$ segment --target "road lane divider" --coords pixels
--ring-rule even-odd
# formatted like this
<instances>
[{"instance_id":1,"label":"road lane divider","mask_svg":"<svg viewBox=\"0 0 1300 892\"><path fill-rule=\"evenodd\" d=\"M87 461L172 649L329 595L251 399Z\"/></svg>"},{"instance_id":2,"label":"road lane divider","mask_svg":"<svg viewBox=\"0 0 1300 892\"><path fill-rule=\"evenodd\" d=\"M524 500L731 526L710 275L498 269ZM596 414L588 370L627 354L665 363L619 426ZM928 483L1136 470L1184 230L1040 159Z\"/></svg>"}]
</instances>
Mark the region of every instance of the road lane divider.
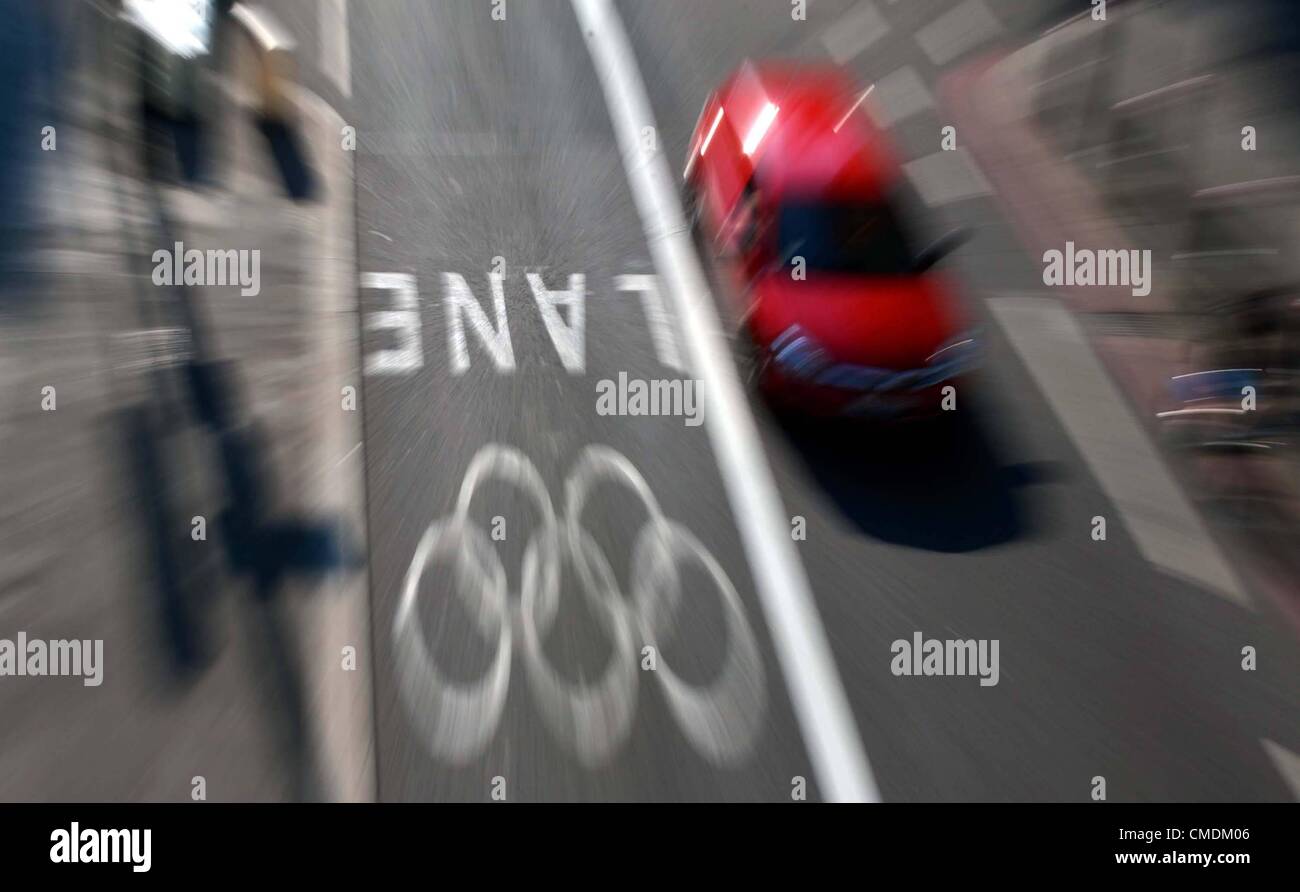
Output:
<instances>
[{"instance_id":1,"label":"road lane divider","mask_svg":"<svg viewBox=\"0 0 1300 892\"><path fill-rule=\"evenodd\" d=\"M712 396L706 427L752 569L752 573L799 726L822 796L831 801L879 801L879 794L803 568L787 529L787 518L723 335L700 262L695 254L673 178L657 140L645 141L642 134L657 132L645 88L619 17L608 0L571 0L606 99L628 180L656 268L680 321L690 367Z\"/></svg>"}]
</instances>

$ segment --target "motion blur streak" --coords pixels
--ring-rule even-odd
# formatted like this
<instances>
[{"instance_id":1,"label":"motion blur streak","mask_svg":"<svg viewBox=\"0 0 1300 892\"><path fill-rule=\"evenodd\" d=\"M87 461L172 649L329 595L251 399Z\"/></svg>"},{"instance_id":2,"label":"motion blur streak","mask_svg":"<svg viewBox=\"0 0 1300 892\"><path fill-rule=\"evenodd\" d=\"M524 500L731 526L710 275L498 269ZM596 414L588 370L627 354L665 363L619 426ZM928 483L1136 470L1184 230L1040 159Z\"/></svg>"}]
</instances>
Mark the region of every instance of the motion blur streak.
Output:
<instances>
[{"instance_id":1,"label":"motion blur streak","mask_svg":"<svg viewBox=\"0 0 1300 892\"><path fill-rule=\"evenodd\" d=\"M382 0L0 0L0 733L0 800L777 801L821 800L1294 801L1300 797L1300 20L1288 0Z\"/></svg>"}]
</instances>

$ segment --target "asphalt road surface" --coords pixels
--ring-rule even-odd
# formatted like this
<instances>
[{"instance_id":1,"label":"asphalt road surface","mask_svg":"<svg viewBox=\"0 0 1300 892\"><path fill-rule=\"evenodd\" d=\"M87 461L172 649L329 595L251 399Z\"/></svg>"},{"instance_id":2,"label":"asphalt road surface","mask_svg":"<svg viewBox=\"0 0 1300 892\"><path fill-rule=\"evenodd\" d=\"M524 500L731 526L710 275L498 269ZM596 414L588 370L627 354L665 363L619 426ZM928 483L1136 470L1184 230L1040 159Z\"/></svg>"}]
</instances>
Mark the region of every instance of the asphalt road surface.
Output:
<instances>
[{"instance_id":1,"label":"asphalt road surface","mask_svg":"<svg viewBox=\"0 0 1300 892\"><path fill-rule=\"evenodd\" d=\"M811 800L836 783L809 755L821 728L798 721L797 664L781 658L752 568L755 562L719 469L728 459L708 436L708 393L699 427L682 418L599 415L597 381L687 379L683 334L656 270L590 47L568 0L509 0L499 21L492 3L409 0L313 6L281 1L306 46L308 76L357 128L357 223L367 366L364 400L380 798L388 800L789 800L803 778ZM981 179L936 160L909 168L932 201L926 229L970 225L976 238L948 262L986 333L987 364L973 392L959 395L966 422L950 440L922 433L780 424L754 404L762 448L793 530L801 517L807 536L793 544L870 772L884 800L1087 800L1104 777L1108 800L1293 799L1278 753L1299 751L1296 642L1266 604L1252 607L1149 564L1052 399L1052 368L1028 368L988 303L1042 292L1040 264L1020 250ZM617 4L658 127L651 137L676 172L706 93L747 55L843 60L863 84L877 83L898 115L889 128L906 160L935 156L943 117L934 82L941 70L1042 27L1047 13L1023 2L813 2L800 22L786 0L624 0ZM983 687L975 677L899 677L891 673L892 641L923 637L998 640L999 683ZM1259 652L1258 670L1242 671L1244 646ZM1110 521L1106 542L1090 536L1096 516Z\"/></svg>"}]
</instances>

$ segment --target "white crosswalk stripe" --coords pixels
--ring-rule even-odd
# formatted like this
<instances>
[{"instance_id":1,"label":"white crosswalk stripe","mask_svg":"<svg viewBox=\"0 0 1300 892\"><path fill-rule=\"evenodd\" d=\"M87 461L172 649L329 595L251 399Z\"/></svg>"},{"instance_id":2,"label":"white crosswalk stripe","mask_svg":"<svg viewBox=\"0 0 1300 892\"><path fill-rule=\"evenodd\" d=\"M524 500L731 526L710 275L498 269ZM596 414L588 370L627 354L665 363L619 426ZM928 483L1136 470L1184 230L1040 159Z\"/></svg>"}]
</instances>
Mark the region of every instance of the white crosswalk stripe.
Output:
<instances>
[{"instance_id":1,"label":"white crosswalk stripe","mask_svg":"<svg viewBox=\"0 0 1300 892\"><path fill-rule=\"evenodd\" d=\"M953 150L937 152L903 164L903 168L925 203L932 207L990 194L992 190L988 181L976 166L968 152L963 148L959 147Z\"/></svg>"},{"instance_id":2,"label":"white crosswalk stripe","mask_svg":"<svg viewBox=\"0 0 1300 892\"><path fill-rule=\"evenodd\" d=\"M888 74L876 82L872 95L867 107L876 123L883 128L892 126L898 122L934 106L933 97L913 67L906 66Z\"/></svg>"},{"instance_id":3,"label":"white crosswalk stripe","mask_svg":"<svg viewBox=\"0 0 1300 892\"><path fill-rule=\"evenodd\" d=\"M1003 27L982 0L966 0L916 32L916 40L934 65L944 65L966 52L1000 33Z\"/></svg>"},{"instance_id":4,"label":"white crosswalk stripe","mask_svg":"<svg viewBox=\"0 0 1300 892\"><path fill-rule=\"evenodd\" d=\"M854 58L889 32L890 26L872 2L860 2L822 35L822 42L836 63L843 64Z\"/></svg>"}]
</instances>

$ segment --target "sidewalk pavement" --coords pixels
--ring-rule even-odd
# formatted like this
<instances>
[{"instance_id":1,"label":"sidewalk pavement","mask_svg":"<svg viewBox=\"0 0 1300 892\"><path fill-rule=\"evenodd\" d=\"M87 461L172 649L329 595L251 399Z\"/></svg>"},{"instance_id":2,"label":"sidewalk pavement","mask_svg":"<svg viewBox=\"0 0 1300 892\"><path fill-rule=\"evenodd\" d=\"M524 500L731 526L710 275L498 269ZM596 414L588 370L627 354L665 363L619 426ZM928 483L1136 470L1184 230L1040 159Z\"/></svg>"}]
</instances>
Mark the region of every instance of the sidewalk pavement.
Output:
<instances>
[{"instance_id":1,"label":"sidewalk pavement","mask_svg":"<svg viewBox=\"0 0 1300 892\"><path fill-rule=\"evenodd\" d=\"M261 250L261 293L244 297L237 286L184 289L196 316L176 312L179 290L151 284L152 254L164 245L151 189L132 165L138 149L123 136L133 130L113 78L93 69L79 72L72 118L59 124L57 149L40 157L38 204L45 211L23 260L27 274L0 285L0 590L0 639L103 639L103 682L92 687L75 678L0 678L0 733L0 799L190 801L201 777L207 800L368 799L374 795L369 619L366 588L360 386L350 155L340 149L338 116L308 93L299 94L303 142L317 171L319 192L314 203L290 203L245 109L227 109L220 183L209 191L164 186L160 194L175 238L194 248ZM285 540L318 547L299 558L316 572L293 574L266 597L247 568L232 565L233 540L250 532L221 522L260 477L267 522L312 533ZM219 434L203 425L189 362L202 348L236 395L223 405L233 423ZM206 539L193 538L195 517L205 520ZM355 669L345 668L345 647L355 648Z\"/></svg>"},{"instance_id":2,"label":"sidewalk pavement","mask_svg":"<svg viewBox=\"0 0 1300 892\"><path fill-rule=\"evenodd\" d=\"M1037 257L1072 240L1077 249L1153 249L1153 287L1147 296L1135 296L1129 287L1088 286L1055 288L1066 307L1079 317L1096 353L1156 439L1156 413L1173 407L1167 385L1172 376L1203 369L1204 306L1195 301L1205 284L1195 273L1170 262L1187 236L1176 206L1161 205L1164 217L1136 210L1105 169L1095 158L1117 147L1104 141L1116 124L1106 102L1107 116L1062 104L1089 92L1080 80L1063 87L1061 79L1080 78L1092 65L1119 65L1116 46L1098 46L1095 24L1085 16L1013 52L982 57L948 74L939 85L940 97L957 130L987 176L1026 248ZM1231 518L1208 517L1230 544L1240 567L1254 589L1265 591L1293 623L1300 625L1300 570L1294 555L1295 530L1300 529L1300 493L1277 461L1233 457L1179 462L1174 466L1193 495L1231 477L1239 491L1265 497L1284 514L1276 528L1242 530ZM1206 189L1218 178L1240 176L1226 161L1243 162L1220 149L1199 153L1178 176L1179 187L1188 180ZM1124 95L1139 88L1137 72L1150 72L1140 64L1110 79L1109 88ZM1229 80L1220 84L1219 114L1247 87ZM1138 188L1160 189L1158 169L1137 174ZM1273 157L1261 162L1274 176L1285 162ZM1154 57L1144 59L1165 77L1175 76ZM1143 61L1145 50L1135 41L1126 49ZM1276 267L1269 274L1281 282L1291 273ZM1072 139L1067 127L1078 127L1088 125ZM1288 225L1300 223L1300 214L1292 213ZM1134 189L1132 174L1120 187ZM1169 158L1157 158L1156 167L1169 165Z\"/></svg>"}]
</instances>

